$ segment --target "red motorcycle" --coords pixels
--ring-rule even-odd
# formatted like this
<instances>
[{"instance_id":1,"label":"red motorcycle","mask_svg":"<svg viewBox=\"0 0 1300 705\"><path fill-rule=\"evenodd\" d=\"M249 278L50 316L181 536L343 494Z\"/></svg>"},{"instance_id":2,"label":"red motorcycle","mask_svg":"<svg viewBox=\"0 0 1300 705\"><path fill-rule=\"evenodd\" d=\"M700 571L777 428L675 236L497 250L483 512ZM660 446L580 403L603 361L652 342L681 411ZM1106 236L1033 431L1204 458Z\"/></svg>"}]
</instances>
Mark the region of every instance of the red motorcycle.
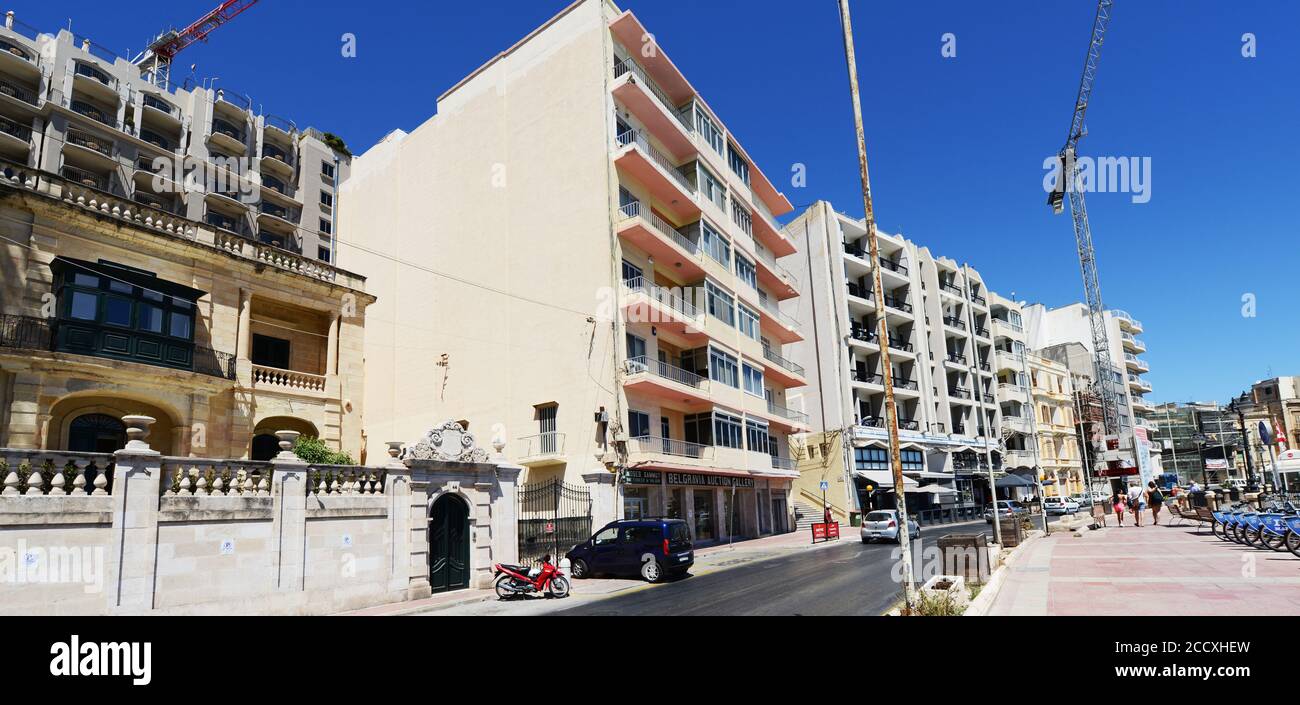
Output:
<instances>
[{"instance_id":1,"label":"red motorcycle","mask_svg":"<svg viewBox=\"0 0 1300 705\"><path fill-rule=\"evenodd\" d=\"M552 563L549 554L543 557L541 567L536 575L532 575L533 569L527 566L503 564L495 564L493 568L496 578L494 587L499 598L503 600L513 596L535 593L561 598L569 595L570 585L568 578Z\"/></svg>"}]
</instances>

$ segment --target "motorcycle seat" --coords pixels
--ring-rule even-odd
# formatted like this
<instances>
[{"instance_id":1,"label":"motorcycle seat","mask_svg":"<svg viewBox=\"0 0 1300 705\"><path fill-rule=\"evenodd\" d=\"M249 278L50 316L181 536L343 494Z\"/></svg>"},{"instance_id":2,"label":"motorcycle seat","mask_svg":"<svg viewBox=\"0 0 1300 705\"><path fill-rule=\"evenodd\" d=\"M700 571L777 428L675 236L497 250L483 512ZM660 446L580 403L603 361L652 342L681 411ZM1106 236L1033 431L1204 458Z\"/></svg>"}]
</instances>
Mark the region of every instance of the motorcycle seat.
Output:
<instances>
[{"instance_id":1,"label":"motorcycle seat","mask_svg":"<svg viewBox=\"0 0 1300 705\"><path fill-rule=\"evenodd\" d=\"M502 568L516 573L527 576L530 568L526 566L504 564L500 564Z\"/></svg>"}]
</instances>

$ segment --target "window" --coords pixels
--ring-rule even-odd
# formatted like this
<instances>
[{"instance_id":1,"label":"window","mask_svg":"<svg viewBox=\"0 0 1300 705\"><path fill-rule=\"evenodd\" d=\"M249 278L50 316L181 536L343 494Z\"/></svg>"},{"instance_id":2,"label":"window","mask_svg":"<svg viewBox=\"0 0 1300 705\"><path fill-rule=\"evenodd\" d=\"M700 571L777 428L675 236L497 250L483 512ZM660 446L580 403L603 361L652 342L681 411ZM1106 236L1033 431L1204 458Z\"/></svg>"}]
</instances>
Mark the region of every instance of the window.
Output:
<instances>
[{"instance_id":1,"label":"window","mask_svg":"<svg viewBox=\"0 0 1300 705\"><path fill-rule=\"evenodd\" d=\"M628 332L625 337L627 352L627 359L634 364L633 372L638 371L645 371L646 364L646 344L644 339Z\"/></svg>"},{"instance_id":2,"label":"window","mask_svg":"<svg viewBox=\"0 0 1300 705\"><path fill-rule=\"evenodd\" d=\"M731 200L732 219L741 230L747 234L752 235L752 214L743 204L733 197Z\"/></svg>"},{"instance_id":3,"label":"window","mask_svg":"<svg viewBox=\"0 0 1300 705\"><path fill-rule=\"evenodd\" d=\"M318 251L317 255L319 260L327 263L330 261L331 251L328 247L318 246Z\"/></svg>"},{"instance_id":4,"label":"window","mask_svg":"<svg viewBox=\"0 0 1300 705\"><path fill-rule=\"evenodd\" d=\"M327 161L322 161L321 172L323 176L333 179L335 175L335 165Z\"/></svg>"},{"instance_id":5,"label":"window","mask_svg":"<svg viewBox=\"0 0 1300 705\"><path fill-rule=\"evenodd\" d=\"M744 388L746 392L760 397L764 397L764 390L763 371L744 362L743 367L743 374Z\"/></svg>"},{"instance_id":6,"label":"window","mask_svg":"<svg viewBox=\"0 0 1300 705\"><path fill-rule=\"evenodd\" d=\"M696 130L714 150L721 157L724 152L724 140L722 132L716 124L701 110L696 110L695 114L696 118Z\"/></svg>"},{"instance_id":7,"label":"window","mask_svg":"<svg viewBox=\"0 0 1300 705\"><path fill-rule=\"evenodd\" d=\"M770 439L767 424L757 421L751 420L747 420L745 424L746 434L747 448L752 451L765 453L769 453L771 449Z\"/></svg>"},{"instance_id":8,"label":"window","mask_svg":"<svg viewBox=\"0 0 1300 705\"><path fill-rule=\"evenodd\" d=\"M736 357L716 349L710 349L710 378L734 388L740 388L738 363Z\"/></svg>"},{"instance_id":9,"label":"window","mask_svg":"<svg viewBox=\"0 0 1300 705\"><path fill-rule=\"evenodd\" d=\"M683 416L684 428L684 439L689 443L705 446L712 446L712 415L709 411L703 413L691 414Z\"/></svg>"},{"instance_id":10,"label":"window","mask_svg":"<svg viewBox=\"0 0 1300 705\"><path fill-rule=\"evenodd\" d=\"M610 527L599 532L593 536L592 541L594 546L607 545L611 545L617 542L620 530L619 527Z\"/></svg>"},{"instance_id":11,"label":"window","mask_svg":"<svg viewBox=\"0 0 1300 705\"><path fill-rule=\"evenodd\" d=\"M735 259L735 272L738 277L752 288L758 290L755 263L737 252Z\"/></svg>"},{"instance_id":12,"label":"window","mask_svg":"<svg viewBox=\"0 0 1300 705\"><path fill-rule=\"evenodd\" d=\"M713 228L706 221L700 220L701 229L700 246L712 259L726 267L730 268L731 250L730 242Z\"/></svg>"},{"instance_id":13,"label":"window","mask_svg":"<svg viewBox=\"0 0 1300 705\"><path fill-rule=\"evenodd\" d=\"M722 184L703 164L699 164L699 184L700 190L707 200L711 201L720 209L725 209L726 195L725 187Z\"/></svg>"},{"instance_id":14,"label":"window","mask_svg":"<svg viewBox=\"0 0 1300 705\"><path fill-rule=\"evenodd\" d=\"M625 283L639 285L641 284L643 273L640 268L626 260L622 260L621 266L622 278Z\"/></svg>"},{"instance_id":15,"label":"window","mask_svg":"<svg viewBox=\"0 0 1300 705\"><path fill-rule=\"evenodd\" d=\"M628 415L628 421L629 437L633 438L646 437L650 436L650 419L649 415L643 412L633 410L629 410Z\"/></svg>"},{"instance_id":16,"label":"window","mask_svg":"<svg viewBox=\"0 0 1300 705\"><path fill-rule=\"evenodd\" d=\"M332 223L329 219L321 218L319 222L319 232L329 235L332 235Z\"/></svg>"},{"instance_id":17,"label":"window","mask_svg":"<svg viewBox=\"0 0 1300 705\"><path fill-rule=\"evenodd\" d=\"M739 327L742 333L748 337L755 340L761 340L760 333L760 322L759 315L743 304L737 304L739 315Z\"/></svg>"},{"instance_id":18,"label":"window","mask_svg":"<svg viewBox=\"0 0 1300 705\"><path fill-rule=\"evenodd\" d=\"M333 206L333 197L331 194L321 190L320 197L320 204L328 208Z\"/></svg>"},{"instance_id":19,"label":"window","mask_svg":"<svg viewBox=\"0 0 1300 705\"><path fill-rule=\"evenodd\" d=\"M715 446L739 449L744 447L742 438L743 428L741 420L734 416L721 412L713 412Z\"/></svg>"},{"instance_id":20,"label":"window","mask_svg":"<svg viewBox=\"0 0 1300 705\"><path fill-rule=\"evenodd\" d=\"M291 345L290 341L260 334L252 334L252 349L251 360L253 364L281 369L289 369Z\"/></svg>"},{"instance_id":21,"label":"window","mask_svg":"<svg viewBox=\"0 0 1300 705\"><path fill-rule=\"evenodd\" d=\"M854 449L856 467L860 470L891 470L888 449L871 447L860 449ZM921 451L913 450L901 450L901 457L902 468L905 472L912 471L920 472L924 470L924 459Z\"/></svg>"},{"instance_id":22,"label":"window","mask_svg":"<svg viewBox=\"0 0 1300 705\"><path fill-rule=\"evenodd\" d=\"M730 142L727 142L727 153L728 163L731 169L746 185L750 185L750 176L749 165L745 158L741 155L739 148Z\"/></svg>"},{"instance_id":23,"label":"window","mask_svg":"<svg viewBox=\"0 0 1300 705\"><path fill-rule=\"evenodd\" d=\"M706 281L706 296L708 313L730 326L735 326L735 306L733 297L712 283Z\"/></svg>"}]
</instances>

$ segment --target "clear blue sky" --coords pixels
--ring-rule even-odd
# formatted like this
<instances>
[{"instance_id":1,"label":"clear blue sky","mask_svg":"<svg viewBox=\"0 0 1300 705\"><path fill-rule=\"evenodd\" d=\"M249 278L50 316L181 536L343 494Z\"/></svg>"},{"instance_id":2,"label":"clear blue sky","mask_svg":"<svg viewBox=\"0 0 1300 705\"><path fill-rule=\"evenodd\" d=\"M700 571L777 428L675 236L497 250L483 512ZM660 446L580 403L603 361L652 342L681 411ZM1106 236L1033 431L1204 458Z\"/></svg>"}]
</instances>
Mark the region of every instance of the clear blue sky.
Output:
<instances>
[{"instance_id":1,"label":"clear blue sky","mask_svg":"<svg viewBox=\"0 0 1300 705\"><path fill-rule=\"evenodd\" d=\"M1225 399L1260 377L1300 373L1300 316L1294 282L1300 226L1295 171L1300 162L1299 4L1285 0L1118 0L1093 101L1083 154L1152 157L1152 200L1140 206L1123 194L1094 194L1089 201L1105 302L1143 319L1155 400ZM980 269L995 291L1055 306L1081 299L1082 292L1069 216L1052 216L1044 203L1042 159L1058 150L1065 137L1095 6L1090 0L1012 0L1002 3L853 1L876 209L879 225ZM564 7L568 0L473 2L300 2L265 0L179 58L175 74L219 75L219 85L250 94L266 110L337 133L358 153L392 128L412 129L434 113L436 95ZM798 206L823 198L850 214L862 211L836 3L831 0L626 0L763 168ZM88 0L12 3L20 19L46 29L67 26L120 53L141 48L151 31L185 24L218 3L214 0L134 0L128 5ZM789 188L790 165L807 164L808 188ZM349 31L358 37L358 57L342 58L339 37ZM940 58L941 34L957 35L957 58ZM1258 57L1243 59L1241 35L1256 34ZM1242 295L1256 296L1257 318L1242 317Z\"/></svg>"}]
</instances>

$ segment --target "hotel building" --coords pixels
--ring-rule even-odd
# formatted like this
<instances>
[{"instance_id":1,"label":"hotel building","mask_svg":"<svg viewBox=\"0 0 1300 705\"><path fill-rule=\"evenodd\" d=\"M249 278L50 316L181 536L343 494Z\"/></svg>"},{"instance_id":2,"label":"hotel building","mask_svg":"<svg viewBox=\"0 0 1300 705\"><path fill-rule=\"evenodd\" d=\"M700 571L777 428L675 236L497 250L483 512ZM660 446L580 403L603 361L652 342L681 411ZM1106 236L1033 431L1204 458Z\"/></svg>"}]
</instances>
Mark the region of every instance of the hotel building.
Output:
<instances>
[{"instance_id":1,"label":"hotel building","mask_svg":"<svg viewBox=\"0 0 1300 705\"><path fill-rule=\"evenodd\" d=\"M810 429L797 397L806 375L785 350L807 334L785 311L801 287L784 263L797 249L774 220L793 208L671 58L665 46L690 37L651 33L634 14L604 0L579 0L440 95L436 115L409 133L396 131L355 160L343 193L342 221L357 247L343 243L345 262L370 276L370 290L378 296L366 342L369 436L386 440L412 438L440 416L465 420L473 432L502 441L508 458L525 466L524 489L554 480L571 484L617 482L617 507L594 508L596 519L658 515L686 518L699 542L782 531L790 526L789 488L795 474L788 438Z\"/></svg>"}]
</instances>

